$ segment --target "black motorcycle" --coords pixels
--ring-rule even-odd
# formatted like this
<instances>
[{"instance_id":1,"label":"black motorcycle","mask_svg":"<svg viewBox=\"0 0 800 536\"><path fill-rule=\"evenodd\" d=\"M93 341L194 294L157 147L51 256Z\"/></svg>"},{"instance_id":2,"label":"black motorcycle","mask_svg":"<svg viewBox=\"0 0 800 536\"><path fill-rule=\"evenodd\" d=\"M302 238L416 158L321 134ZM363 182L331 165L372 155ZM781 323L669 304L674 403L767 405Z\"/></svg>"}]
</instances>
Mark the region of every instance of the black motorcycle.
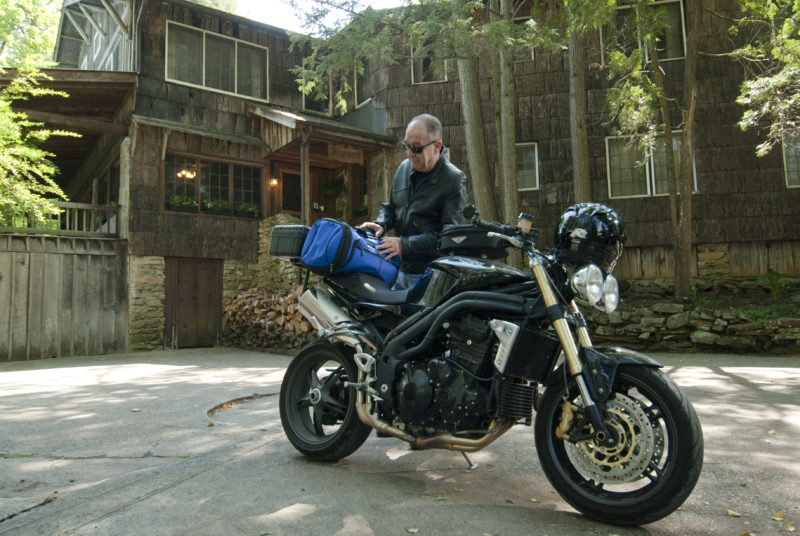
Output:
<instances>
[{"instance_id":1,"label":"black motorcycle","mask_svg":"<svg viewBox=\"0 0 800 536\"><path fill-rule=\"evenodd\" d=\"M418 449L437 448L461 451L470 463L468 454L486 447L516 424L533 425L540 465L555 489L568 503L587 516L614 525L641 525L657 520L676 510L690 494L701 473L704 437L690 401L652 358L629 349L594 346L578 302L613 312L619 300L618 284L611 274L621 254L624 237L618 214L602 204L584 203L568 208L557 227L554 248L548 255L536 250L532 216L522 213L517 227L482 221L471 206L464 210L470 224L447 228L441 235L441 257L432 262L424 278L413 289L391 290L382 280L363 274L329 274L300 297L300 310L319 333L319 338L299 351L287 368L280 392L280 417L287 437L297 450L313 460L334 461L352 454L375 428L379 436L400 438ZM531 273L497 262L511 248L527 252Z\"/></svg>"}]
</instances>

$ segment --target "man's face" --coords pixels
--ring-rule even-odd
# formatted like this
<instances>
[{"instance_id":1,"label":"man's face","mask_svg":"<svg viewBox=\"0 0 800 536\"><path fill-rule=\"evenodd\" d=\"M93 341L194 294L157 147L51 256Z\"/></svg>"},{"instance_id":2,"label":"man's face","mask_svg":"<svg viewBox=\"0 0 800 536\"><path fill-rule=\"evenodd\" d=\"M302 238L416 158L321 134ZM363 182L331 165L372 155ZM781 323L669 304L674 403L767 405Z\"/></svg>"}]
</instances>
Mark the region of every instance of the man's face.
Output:
<instances>
[{"instance_id":1,"label":"man's face","mask_svg":"<svg viewBox=\"0 0 800 536\"><path fill-rule=\"evenodd\" d=\"M442 140L435 140L432 144L429 138L424 124L420 122L410 124L407 129L405 137L405 144L411 147L421 147L425 146L421 153L415 153L410 150L406 150L407 156L411 163L412 168L420 172L426 173L432 170L438 162L442 145Z\"/></svg>"}]
</instances>

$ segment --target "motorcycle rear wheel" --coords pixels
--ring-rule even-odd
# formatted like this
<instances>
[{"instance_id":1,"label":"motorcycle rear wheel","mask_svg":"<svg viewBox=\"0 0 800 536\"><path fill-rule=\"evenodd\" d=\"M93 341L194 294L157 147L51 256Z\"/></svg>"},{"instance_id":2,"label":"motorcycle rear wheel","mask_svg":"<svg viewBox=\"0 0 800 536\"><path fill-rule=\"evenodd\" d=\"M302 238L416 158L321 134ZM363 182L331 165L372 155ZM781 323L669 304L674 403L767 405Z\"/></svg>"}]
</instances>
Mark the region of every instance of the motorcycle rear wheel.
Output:
<instances>
[{"instance_id":1,"label":"motorcycle rear wheel","mask_svg":"<svg viewBox=\"0 0 800 536\"><path fill-rule=\"evenodd\" d=\"M580 406L581 398L574 382L570 381L566 393L564 384L554 385L545 391L536 417L535 430L536 446L541 465L550 483L565 500L584 515L605 523L628 526L643 525L665 517L678 508L690 494L700 475L703 457L703 438L699 421L691 404L675 383L659 369L641 366L621 366L618 371L612 394L607 403L604 414L608 425L614 428L622 439L614 448L603 447L590 440L573 443L556 437L555 432L562 418L562 407L566 400Z\"/></svg>"},{"instance_id":2,"label":"motorcycle rear wheel","mask_svg":"<svg viewBox=\"0 0 800 536\"><path fill-rule=\"evenodd\" d=\"M296 449L313 460L332 462L350 455L362 445L369 435L371 428L360 421L355 409L355 390L344 386L344 381L357 382L357 371L351 352L324 341L317 341L306 346L294 357L287 369L282 382L279 400L280 416L283 428L289 440Z\"/></svg>"}]
</instances>

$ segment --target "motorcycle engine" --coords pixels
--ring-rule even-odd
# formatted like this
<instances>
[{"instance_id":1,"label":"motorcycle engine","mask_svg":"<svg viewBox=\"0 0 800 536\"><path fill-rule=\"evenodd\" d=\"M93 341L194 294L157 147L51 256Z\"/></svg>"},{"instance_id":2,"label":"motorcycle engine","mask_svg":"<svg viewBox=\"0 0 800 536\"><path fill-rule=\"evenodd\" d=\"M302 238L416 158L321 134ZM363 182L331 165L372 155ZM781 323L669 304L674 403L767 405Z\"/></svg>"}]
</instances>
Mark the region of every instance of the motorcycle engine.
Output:
<instances>
[{"instance_id":1,"label":"motorcycle engine","mask_svg":"<svg viewBox=\"0 0 800 536\"><path fill-rule=\"evenodd\" d=\"M490 398L489 393L492 377L492 362L490 357L496 342L486 319L471 315L466 315L443 326L445 332L443 343L446 349L440 357L406 362L397 385L398 414L403 422L433 431L459 431L476 430L485 426L490 419Z\"/></svg>"}]
</instances>

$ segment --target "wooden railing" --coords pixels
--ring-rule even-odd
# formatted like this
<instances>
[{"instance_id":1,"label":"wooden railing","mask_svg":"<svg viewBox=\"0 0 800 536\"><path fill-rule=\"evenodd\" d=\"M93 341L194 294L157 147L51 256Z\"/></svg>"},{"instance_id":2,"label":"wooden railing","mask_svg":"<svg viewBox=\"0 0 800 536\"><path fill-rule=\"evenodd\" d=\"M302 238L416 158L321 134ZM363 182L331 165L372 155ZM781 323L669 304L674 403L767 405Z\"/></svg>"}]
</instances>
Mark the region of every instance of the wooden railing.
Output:
<instances>
[{"instance_id":1,"label":"wooden railing","mask_svg":"<svg viewBox=\"0 0 800 536\"><path fill-rule=\"evenodd\" d=\"M0 232L26 234L43 234L61 236L75 236L97 238L117 238L119 234L119 206L97 205L56 201L54 204L61 209L58 214L53 215L44 222L39 222L25 216L21 216L16 219L13 226L7 227L0 227Z\"/></svg>"}]
</instances>

